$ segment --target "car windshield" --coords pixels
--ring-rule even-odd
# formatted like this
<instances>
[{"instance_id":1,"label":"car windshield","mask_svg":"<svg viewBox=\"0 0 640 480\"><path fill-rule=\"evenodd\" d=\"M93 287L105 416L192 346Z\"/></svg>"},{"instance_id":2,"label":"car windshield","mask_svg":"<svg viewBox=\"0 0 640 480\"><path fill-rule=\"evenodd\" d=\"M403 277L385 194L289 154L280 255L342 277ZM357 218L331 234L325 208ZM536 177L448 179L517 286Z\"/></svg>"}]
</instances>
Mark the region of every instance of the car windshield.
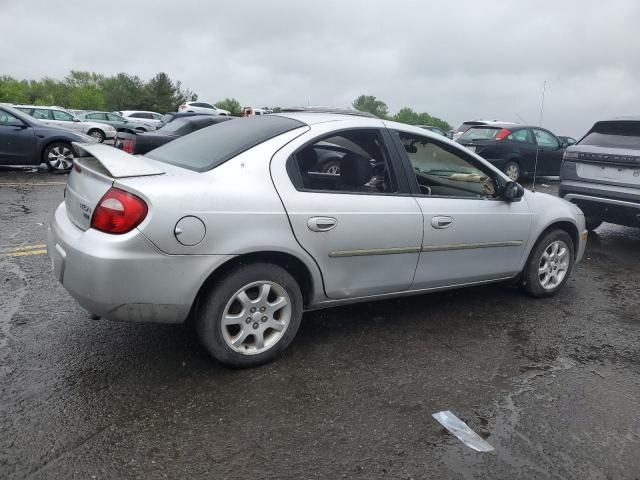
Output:
<instances>
[{"instance_id":1,"label":"car windshield","mask_svg":"<svg viewBox=\"0 0 640 480\"><path fill-rule=\"evenodd\" d=\"M623 148L636 150L640 150L640 122L624 121L618 122L600 122L593 127L592 131L583 138L578 145L588 145L611 148Z\"/></svg>"},{"instance_id":2,"label":"car windshield","mask_svg":"<svg viewBox=\"0 0 640 480\"><path fill-rule=\"evenodd\" d=\"M297 120L281 116L260 116L242 118L205 128L160 147L147 154L149 158L196 171L204 171L212 169L243 152L261 143L277 136L305 125Z\"/></svg>"},{"instance_id":3,"label":"car windshield","mask_svg":"<svg viewBox=\"0 0 640 480\"><path fill-rule=\"evenodd\" d=\"M460 138L460 140L493 140L496 136L500 129L491 127L474 127L466 131Z\"/></svg>"}]
</instances>

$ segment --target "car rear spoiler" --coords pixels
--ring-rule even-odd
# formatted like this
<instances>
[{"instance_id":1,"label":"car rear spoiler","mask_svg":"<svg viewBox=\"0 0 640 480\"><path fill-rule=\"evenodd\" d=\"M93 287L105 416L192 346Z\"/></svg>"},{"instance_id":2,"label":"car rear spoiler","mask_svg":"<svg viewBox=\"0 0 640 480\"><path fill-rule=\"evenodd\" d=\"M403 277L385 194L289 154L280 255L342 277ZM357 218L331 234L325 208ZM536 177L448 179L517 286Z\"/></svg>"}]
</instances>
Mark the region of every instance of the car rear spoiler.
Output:
<instances>
[{"instance_id":1,"label":"car rear spoiler","mask_svg":"<svg viewBox=\"0 0 640 480\"><path fill-rule=\"evenodd\" d=\"M110 146L102 144L90 144L73 142L72 144L79 158L93 158L99 162L109 173L114 178L121 178L143 176L160 175L167 172L142 156L135 156Z\"/></svg>"}]
</instances>

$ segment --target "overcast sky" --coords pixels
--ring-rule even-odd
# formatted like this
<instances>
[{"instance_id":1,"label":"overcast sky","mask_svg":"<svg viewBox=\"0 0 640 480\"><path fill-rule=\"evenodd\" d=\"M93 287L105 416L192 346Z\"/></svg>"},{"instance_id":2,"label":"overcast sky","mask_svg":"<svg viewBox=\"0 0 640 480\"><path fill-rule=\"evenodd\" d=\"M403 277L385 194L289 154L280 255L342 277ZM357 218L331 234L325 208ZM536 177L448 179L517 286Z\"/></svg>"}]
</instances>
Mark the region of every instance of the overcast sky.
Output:
<instances>
[{"instance_id":1,"label":"overcast sky","mask_svg":"<svg viewBox=\"0 0 640 480\"><path fill-rule=\"evenodd\" d=\"M405 106L440 117L456 125L465 120L485 118L538 124L543 81L548 80L543 125L560 135L581 135L596 119L640 112L640 1L531 0L482 2L475 0L410 1L358 0L236 0L232 1L146 0L0 0L0 15L3 33L0 42L0 73L22 78L63 77L72 69L110 74L125 72L147 78L162 70L198 94L201 100L214 102L226 97L237 97L243 105L265 106L320 105L347 107L362 92L384 100L392 113Z\"/></svg>"}]
</instances>

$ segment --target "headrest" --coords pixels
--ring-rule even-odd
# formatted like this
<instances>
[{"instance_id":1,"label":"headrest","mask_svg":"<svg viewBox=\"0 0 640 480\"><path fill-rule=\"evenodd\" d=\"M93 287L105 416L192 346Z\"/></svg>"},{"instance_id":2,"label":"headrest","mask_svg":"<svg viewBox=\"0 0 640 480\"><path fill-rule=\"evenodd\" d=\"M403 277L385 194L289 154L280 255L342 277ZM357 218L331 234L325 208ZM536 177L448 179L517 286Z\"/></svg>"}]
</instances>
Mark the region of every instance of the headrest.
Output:
<instances>
[{"instance_id":1,"label":"headrest","mask_svg":"<svg viewBox=\"0 0 640 480\"><path fill-rule=\"evenodd\" d=\"M374 175L374 171L369 159L366 159L353 153L347 153L341 160L340 170L341 182L349 186L358 187L362 186L369 182Z\"/></svg>"}]
</instances>

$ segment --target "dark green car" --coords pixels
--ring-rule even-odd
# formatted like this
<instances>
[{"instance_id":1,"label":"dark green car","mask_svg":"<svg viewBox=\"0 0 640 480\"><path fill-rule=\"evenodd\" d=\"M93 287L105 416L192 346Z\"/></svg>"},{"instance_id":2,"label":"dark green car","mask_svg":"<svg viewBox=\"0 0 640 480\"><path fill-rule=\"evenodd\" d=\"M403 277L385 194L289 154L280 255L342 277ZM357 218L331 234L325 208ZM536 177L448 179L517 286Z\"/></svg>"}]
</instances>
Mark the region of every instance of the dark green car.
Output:
<instances>
[{"instance_id":1,"label":"dark green car","mask_svg":"<svg viewBox=\"0 0 640 480\"><path fill-rule=\"evenodd\" d=\"M151 131L155 130L155 126L148 125L142 122L129 120L115 113L110 112L90 111L77 115L82 120L90 121L112 125L118 132L135 131Z\"/></svg>"}]
</instances>

